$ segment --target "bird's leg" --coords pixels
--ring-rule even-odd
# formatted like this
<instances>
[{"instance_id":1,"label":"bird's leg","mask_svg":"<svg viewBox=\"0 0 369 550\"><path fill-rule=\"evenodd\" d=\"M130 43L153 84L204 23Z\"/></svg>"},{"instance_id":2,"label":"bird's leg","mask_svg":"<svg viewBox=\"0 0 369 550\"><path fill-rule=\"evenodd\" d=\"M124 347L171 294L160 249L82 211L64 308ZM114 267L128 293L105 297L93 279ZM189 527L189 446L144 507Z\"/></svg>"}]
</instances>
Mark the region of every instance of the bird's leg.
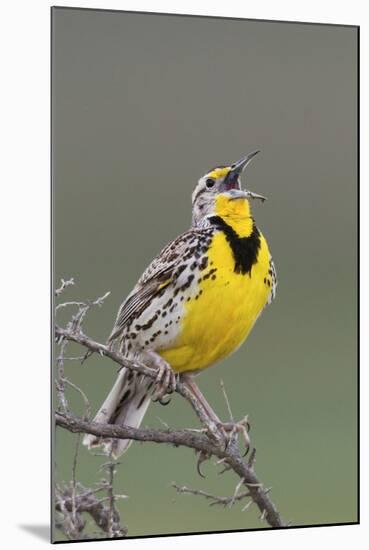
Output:
<instances>
[{"instance_id":1,"label":"bird's leg","mask_svg":"<svg viewBox=\"0 0 369 550\"><path fill-rule=\"evenodd\" d=\"M206 415L210 421L217 425L221 423L220 419L218 417L200 390L194 379L193 375L183 374L181 376L181 381L183 382L190 392L200 404Z\"/></svg>"},{"instance_id":2,"label":"bird's leg","mask_svg":"<svg viewBox=\"0 0 369 550\"><path fill-rule=\"evenodd\" d=\"M246 450L248 450L250 443L248 432L249 425L247 419L247 417L239 422L222 422L211 407L194 380L193 375L185 375L181 375L181 379L191 393L200 404L210 422L214 424L221 434L226 447L235 433L240 433L244 442Z\"/></svg>"},{"instance_id":3,"label":"bird's leg","mask_svg":"<svg viewBox=\"0 0 369 550\"><path fill-rule=\"evenodd\" d=\"M154 401L161 401L164 396L168 393L172 393L176 388L177 378L176 374L168 363L157 353L151 350L145 350L142 359L148 366L157 370L157 374L155 382L157 388L154 395Z\"/></svg>"}]
</instances>

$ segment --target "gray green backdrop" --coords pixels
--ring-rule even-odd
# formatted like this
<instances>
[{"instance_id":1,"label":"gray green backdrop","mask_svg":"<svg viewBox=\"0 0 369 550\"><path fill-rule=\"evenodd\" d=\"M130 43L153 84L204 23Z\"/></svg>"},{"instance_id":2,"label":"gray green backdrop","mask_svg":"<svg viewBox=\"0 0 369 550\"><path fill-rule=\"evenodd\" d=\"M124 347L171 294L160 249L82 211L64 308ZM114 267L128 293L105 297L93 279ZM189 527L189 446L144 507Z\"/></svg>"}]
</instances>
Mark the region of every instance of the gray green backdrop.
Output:
<instances>
[{"instance_id":1,"label":"gray green backdrop","mask_svg":"<svg viewBox=\"0 0 369 550\"><path fill-rule=\"evenodd\" d=\"M102 343L109 334L118 308L148 263L166 243L189 226L191 215L190 195L198 178L214 165L229 163L257 148L262 151L248 169L244 181L249 188L270 198L265 204L254 204L254 217L270 243L280 281L275 303L263 313L246 343L235 355L199 377L199 385L221 417L228 417L219 382L223 379L236 417L250 415L252 441L257 449L256 471L266 485L283 517L296 525L357 521L357 508L356 282L357 28L78 10L54 8L52 53L54 229L55 281L73 276L77 285L65 292L64 299L91 299L112 291L103 308L91 311L83 328ZM225 495L232 494L237 480L231 474L217 475L219 468L204 464L205 481L197 476L193 452L158 445L134 443L121 461L116 483L117 492L130 496L117 504L131 535L252 528L262 527L256 509L210 507L201 498L175 494L171 481ZM86 392L95 411L114 382L116 367L106 359L94 356L83 366L73 361L66 365L66 374ZM177 395L168 407L152 404L143 425L161 428L160 419L176 427L198 426L190 407ZM57 429L55 450L56 480L71 480L75 436ZM88 486L98 479L98 469L103 460L80 448L77 478ZM71 394L70 399L76 413L83 411L79 399ZM57 314L59 324L69 319L65 311ZM67 354L81 354L81 349L71 346Z\"/></svg>"}]
</instances>

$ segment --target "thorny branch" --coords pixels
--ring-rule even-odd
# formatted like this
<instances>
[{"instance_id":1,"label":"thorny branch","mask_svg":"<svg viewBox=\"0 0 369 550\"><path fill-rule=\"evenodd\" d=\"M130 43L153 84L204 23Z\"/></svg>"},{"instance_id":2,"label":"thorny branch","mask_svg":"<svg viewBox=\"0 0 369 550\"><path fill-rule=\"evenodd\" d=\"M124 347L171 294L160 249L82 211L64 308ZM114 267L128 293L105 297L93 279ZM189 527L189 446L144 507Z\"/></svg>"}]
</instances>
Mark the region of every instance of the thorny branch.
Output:
<instances>
[{"instance_id":1,"label":"thorny branch","mask_svg":"<svg viewBox=\"0 0 369 550\"><path fill-rule=\"evenodd\" d=\"M90 538L84 532L87 523L84 514L88 514L99 529L108 537L124 537L127 533L127 528L121 525L119 515L115 508L111 508L111 499L99 499L95 494L108 489L103 482L97 489L89 490L79 483L77 483L75 488L68 486L63 488L57 485L55 492L55 507L57 514L56 523L56 527L62 531L69 540L78 540Z\"/></svg>"},{"instance_id":2,"label":"thorny branch","mask_svg":"<svg viewBox=\"0 0 369 550\"><path fill-rule=\"evenodd\" d=\"M109 293L93 302L69 302L64 305L78 306L78 310L66 327L55 326L55 337L61 348L58 360L58 372L57 389L61 408L56 413L56 425L74 433L88 433L105 438L130 439L139 441L161 443L194 449L198 456L198 465L213 456L219 458L218 463L222 463L224 467L221 473L232 470L238 477L239 481L232 496L220 497L195 489L190 489L173 484L177 492L203 496L214 504L220 504L231 507L234 503L247 498L251 499L242 510L246 510L251 504L255 504L260 512L260 519L265 521L272 527L286 526L270 497L270 488L265 489L255 472L255 448L251 451L248 462L242 457L238 447L237 435L233 434L226 448L217 435L216 427L211 425L201 405L181 380L178 381L176 392L189 402L204 428L200 430L191 429L173 430L169 428L164 430L138 428L97 423L89 420L89 414L82 418L70 413L64 392L66 383L73 386L65 377L63 365L66 342L74 342L86 348L89 353L98 353L109 358L120 367L124 367L154 379L156 378L156 371L139 362L129 360L120 353L110 350L104 345L95 341L82 332L82 322L91 305L101 305ZM99 526L104 525L103 531L109 536L122 536L117 534L126 528L114 530L113 524L117 514L114 504L115 498L113 492L111 479L109 496L109 520L100 522ZM222 388L231 420L233 420L229 401L222 382ZM75 498L79 512L85 504L79 502L80 494L75 490ZM109 470L111 477L117 465L110 461ZM67 499L63 505L63 511L69 511ZM76 387L80 392L86 405L88 401L86 396ZM78 530L78 522L80 518L77 513L77 525L73 528ZM61 303L58 309L65 306ZM241 491L242 486L247 490Z\"/></svg>"},{"instance_id":3,"label":"thorny branch","mask_svg":"<svg viewBox=\"0 0 369 550\"><path fill-rule=\"evenodd\" d=\"M102 478L95 489L85 489L77 480L77 474L78 458L81 433L79 433L76 439L72 470L72 479L69 485L63 488L56 484L55 495L55 510L57 515L55 525L70 540L79 540L91 538L84 532L87 522L85 518L88 514L98 529L97 536L105 535L110 538L121 537L127 535L127 528L121 524L120 517L115 505L116 500L120 498L126 498L126 495L115 495L113 486L117 463L110 457L108 462L100 466L108 472L108 479ZM64 362L68 360L83 360L86 356L76 357L66 357L64 353L68 343L68 339L59 339L60 351L56 360L57 370L56 388L61 408L64 412L69 412L69 406L65 394L66 385L70 387L79 393L84 403L84 420L88 420L91 416L91 408L88 398L81 388L66 378L64 370ZM101 306L109 293L108 293L94 301L84 302L65 302L56 306L55 311L68 306L78 306L78 311L67 325L68 329L72 331L79 330L86 314L91 306ZM63 290L74 283L73 279L66 281L62 280L62 284L55 294L60 295ZM106 497L99 498L95 496L102 491L106 493Z\"/></svg>"}]
</instances>

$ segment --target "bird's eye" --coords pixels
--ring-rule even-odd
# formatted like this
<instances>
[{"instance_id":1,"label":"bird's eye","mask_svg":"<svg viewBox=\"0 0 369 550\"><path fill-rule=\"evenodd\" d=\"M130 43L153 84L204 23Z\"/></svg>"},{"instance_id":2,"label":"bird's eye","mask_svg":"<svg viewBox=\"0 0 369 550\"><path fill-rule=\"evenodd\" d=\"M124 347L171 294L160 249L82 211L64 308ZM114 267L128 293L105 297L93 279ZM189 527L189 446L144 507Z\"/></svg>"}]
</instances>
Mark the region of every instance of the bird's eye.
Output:
<instances>
[{"instance_id":1,"label":"bird's eye","mask_svg":"<svg viewBox=\"0 0 369 550\"><path fill-rule=\"evenodd\" d=\"M207 188L212 188L214 186L215 182L215 180L211 178L209 178L206 180L206 184Z\"/></svg>"}]
</instances>

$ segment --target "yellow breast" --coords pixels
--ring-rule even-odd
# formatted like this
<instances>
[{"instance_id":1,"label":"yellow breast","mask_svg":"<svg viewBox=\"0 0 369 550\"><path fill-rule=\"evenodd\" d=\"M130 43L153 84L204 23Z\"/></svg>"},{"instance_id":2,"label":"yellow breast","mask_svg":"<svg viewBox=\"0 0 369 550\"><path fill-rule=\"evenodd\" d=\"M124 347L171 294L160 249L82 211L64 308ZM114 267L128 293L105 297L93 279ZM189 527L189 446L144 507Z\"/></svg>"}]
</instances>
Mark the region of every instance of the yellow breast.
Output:
<instances>
[{"instance_id":1,"label":"yellow breast","mask_svg":"<svg viewBox=\"0 0 369 550\"><path fill-rule=\"evenodd\" d=\"M264 237L260 233L260 245L256 262L252 267L250 273L243 274L235 272L235 260L230 246L223 232L217 232L214 236L208 252L208 266L207 273L215 269L209 277L203 277L198 284L198 298L190 300L186 305L185 314L182 320L180 334L176 342L171 348L160 351L161 355L169 362L174 370L178 372L202 369L211 365L234 352L246 338L257 318L266 304L270 293L270 287L267 283L270 258L268 246Z\"/></svg>"}]
</instances>

